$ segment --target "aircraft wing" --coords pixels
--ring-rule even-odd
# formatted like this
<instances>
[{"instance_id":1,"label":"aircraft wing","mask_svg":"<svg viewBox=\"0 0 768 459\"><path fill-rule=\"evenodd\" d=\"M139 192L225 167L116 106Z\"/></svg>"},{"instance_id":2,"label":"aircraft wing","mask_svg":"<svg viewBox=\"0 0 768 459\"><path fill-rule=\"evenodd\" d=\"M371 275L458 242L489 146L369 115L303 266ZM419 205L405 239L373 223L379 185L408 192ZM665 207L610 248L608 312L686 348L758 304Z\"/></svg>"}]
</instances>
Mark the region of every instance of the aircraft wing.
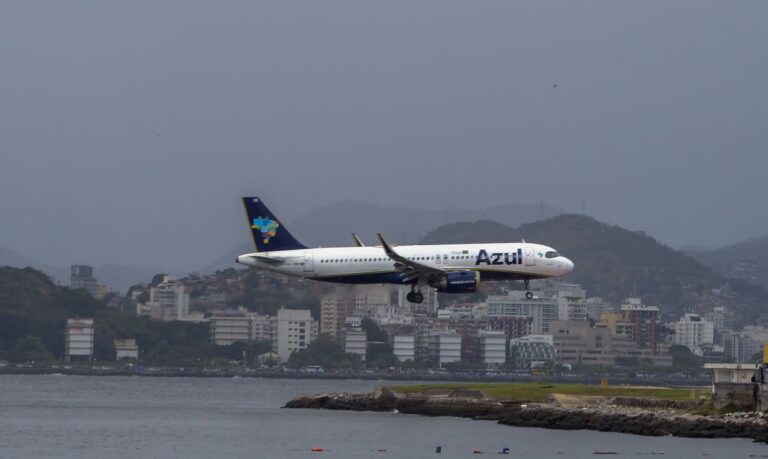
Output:
<instances>
[{"instance_id":1,"label":"aircraft wing","mask_svg":"<svg viewBox=\"0 0 768 459\"><path fill-rule=\"evenodd\" d=\"M386 254L392 259L398 263L403 274L404 280L411 280L418 277L424 277L428 278L441 277L445 275L446 271L439 268L416 262L400 255L386 242L381 234L377 233L378 238Z\"/></svg>"}]
</instances>

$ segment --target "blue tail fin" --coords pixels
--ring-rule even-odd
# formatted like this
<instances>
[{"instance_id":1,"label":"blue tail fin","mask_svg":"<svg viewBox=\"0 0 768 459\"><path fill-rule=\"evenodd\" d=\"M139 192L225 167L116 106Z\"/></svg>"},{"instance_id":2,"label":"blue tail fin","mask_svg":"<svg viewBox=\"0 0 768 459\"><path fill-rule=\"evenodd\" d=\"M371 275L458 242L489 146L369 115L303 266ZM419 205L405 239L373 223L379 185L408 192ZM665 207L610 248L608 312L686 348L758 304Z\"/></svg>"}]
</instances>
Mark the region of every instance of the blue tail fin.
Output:
<instances>
[{"instance_id":1,"label":"blue tail fin","mask_svg":"<svg viewBox=\"0 0 768 459\"><path fill-rule=\"evenodd\" d=\"M258 197L243 197L242 200L245 208L255 245L258 252L304 249L307 247L296 240L281 223L263 203Z\"/></svg>"}]
</instances>

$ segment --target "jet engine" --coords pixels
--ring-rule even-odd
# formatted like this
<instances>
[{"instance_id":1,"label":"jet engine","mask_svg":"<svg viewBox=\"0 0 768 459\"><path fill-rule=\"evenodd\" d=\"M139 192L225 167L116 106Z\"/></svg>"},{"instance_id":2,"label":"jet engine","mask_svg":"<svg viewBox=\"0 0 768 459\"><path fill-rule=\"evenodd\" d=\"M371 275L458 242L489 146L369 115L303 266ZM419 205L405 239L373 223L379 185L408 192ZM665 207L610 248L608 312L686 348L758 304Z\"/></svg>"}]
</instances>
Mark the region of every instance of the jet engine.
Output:
<instances>
[{"instance_id":1,"label":"jet engine","mask_svg":"<svg viewBox=\"0 0 768 459\"><path fill-rule=\"evenodd\" d=\"M471 293L476 292L480 282L480 273L476 271L452 271L445 274L439 281L429 284L440 292L447 293Z\"/></svg>"}]
</instances>

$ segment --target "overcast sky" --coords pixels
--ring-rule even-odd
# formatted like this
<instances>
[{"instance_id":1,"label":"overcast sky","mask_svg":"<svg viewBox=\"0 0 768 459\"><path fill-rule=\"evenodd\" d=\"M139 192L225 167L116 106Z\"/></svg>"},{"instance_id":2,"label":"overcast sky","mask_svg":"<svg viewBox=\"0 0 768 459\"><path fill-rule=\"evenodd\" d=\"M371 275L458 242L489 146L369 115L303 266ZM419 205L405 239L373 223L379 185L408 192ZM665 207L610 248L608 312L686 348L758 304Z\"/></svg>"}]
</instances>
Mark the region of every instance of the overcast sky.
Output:
<instances>
[{"instance_id":1,"label":"overcast sky","mask_svg":"<svg viewBox=\"0 0 768 459\"><path fill-rule=\"evenodd\" d=\"M696 244L717 246L768 233L766 178L768 157L768 1L641 1L338 1L5 1L0 4L0 245L52 264L116 262L144 266L202 266L246 239L239 195L261 195L285 221L321 204L352 198L377 204L432 208L544 202L577 212L585 200L587 213L597 218L646 232L673 246Z\"/></svg>"}]
</instances>

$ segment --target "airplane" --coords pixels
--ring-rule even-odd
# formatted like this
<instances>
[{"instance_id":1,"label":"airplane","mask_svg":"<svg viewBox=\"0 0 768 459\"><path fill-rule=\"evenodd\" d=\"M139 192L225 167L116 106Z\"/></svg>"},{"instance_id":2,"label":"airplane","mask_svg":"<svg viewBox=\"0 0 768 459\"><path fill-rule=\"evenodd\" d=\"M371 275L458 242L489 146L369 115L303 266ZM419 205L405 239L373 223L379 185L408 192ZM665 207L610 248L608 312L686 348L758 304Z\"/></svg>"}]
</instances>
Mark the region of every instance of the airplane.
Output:
<instances>
[{"instance_id":1,"label":"airplane","mask_svg":"<svg viewBox=\"0 0 768 459\"><path fill-rule=\"evenodd\" d=\"M391 284L410 285L411 290L406 297L409 302L420 303L424 300L422 290L431 287L445 293L472 293L477 291L481 280L523 280L527 299L534 298L529 286L530 280L563 276L573 269L574 263L549 246L524 242L476 244L421 245L394 246L388 243L381 234L377 234L381 246L367 246L353 233L354 246L346 247L310 248L300 243L274 215L258 197L243 197L242 200L257 252L239 255L235 262L248 266L313 280L347 284Z\"/></svg>"}]
</instances>

